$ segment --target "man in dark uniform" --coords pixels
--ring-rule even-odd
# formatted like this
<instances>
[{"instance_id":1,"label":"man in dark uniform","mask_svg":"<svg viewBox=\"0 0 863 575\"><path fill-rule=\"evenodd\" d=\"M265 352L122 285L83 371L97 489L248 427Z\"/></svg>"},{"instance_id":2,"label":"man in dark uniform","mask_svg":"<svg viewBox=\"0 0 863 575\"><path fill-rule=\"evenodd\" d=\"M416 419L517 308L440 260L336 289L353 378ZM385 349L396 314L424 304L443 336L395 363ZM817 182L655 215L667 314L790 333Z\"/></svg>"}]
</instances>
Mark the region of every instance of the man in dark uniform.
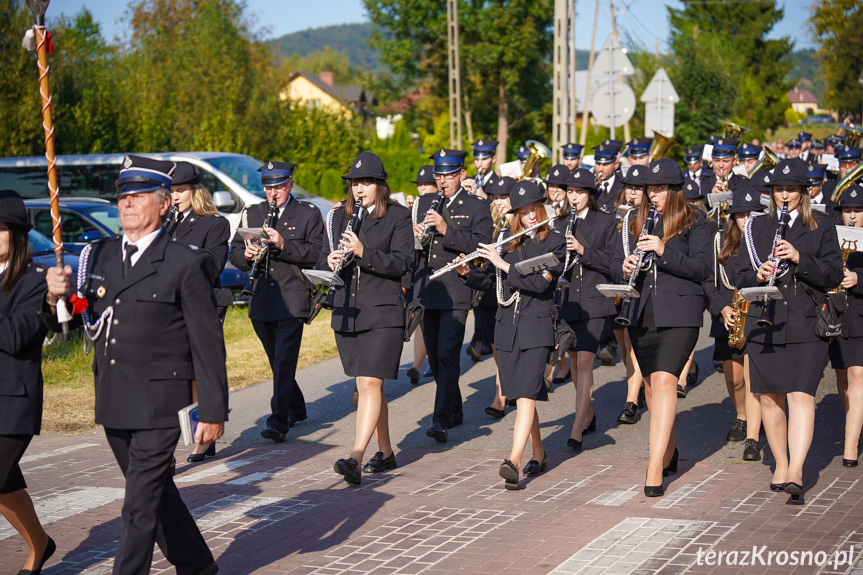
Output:
<instances>
[{"instance_id":1,"label":"man in dark uniform","mask_svg":"<svg viewBox=\"0 0 863 575\"><path fill-rule=\"evenodd\" d=\"M693 181L698 187L702 194L710 191L704 189L704 180L713 172L703 164L703 156L704 146L691 146L684 149L684 157L687 167L684 173L686 181Z\"/></svg>"},{"instance_id":2,"label":"man in dark uniform","mask_svg":"<svg viewBox=\"0 0 863 575\"><path fill-rule=\"evenodd\" d=\"M574 143L565 143L561 150L561 163L571 171L580 167L583 148L581 145Z\"/></svg>"},{"instance_id":3,"label":"man in dark uniform","mask_svg":"<svg viewBox=\"0 0 863 575\"><path fill-rule=\"evenodd\" d=\"M466 179L463 183L463 187L469 193L487 199L488 197L486 190L490 188L495 184L499 177L494 171L494 165L496 161L496 156L495 151L498 144L497 140L480 139L473 143L473 154L476 173L472 178Z\"/></svg>"},{"instance_id":4,"label":"man in dark uniform","mask_svg":"<svg viewBox=\"0 0 863 575\"><path fill-rule=\"evenodd\" d=\"M616 199L623 188L621 178L617 175L619 146L613 143L609 144L604 143L594 148L594 173L598 179L597 186L598 191L596 197L600 210L605 213L614 214Z\"/></svg>"},{"instance_id":5,"label":"man in dark uniform","mask_svg":"<svg viewBox=\"0 0 863 575\"><path fill-rule=\"evenodd\" d=\"M713 171L703 182L701 194L718 193L736 190L740 186L746 183L746 178L733 173L739 141L735 139L717 138L714 143L711 154Z\"/></svg>"},{"instance_id":6,"label":"man in dark uniform","mask_svg":"<svg viewBox=\"0 0 863 575\"><path fill-rule=\"evenodd\" d=\"M263 255L257 242L247 243L236 233L231 243L230 261L239 269L247 272L257 256L263 258L259 267L262 271L255 282L249 306L249 316L255 331L266 351L273 374L273 395L271 399L271 414L261 435L276 442L283 442L290 428L307 418L305 400L295 377L304 323L310 312L310 295L299 267L309 268L315 264L323 247L323 222L319 209L312 204L294 199L291 194L295 164L286 162L268 162L259 169L267 201L245 207L242 218L242 227L261 228L270 218L270 206L275 202L275 224L266 230L268 239Z\"/></svg>"},{"instance_id":7,"label":"man in dark uniform","mask_svg":"<svg viewBox=\"0 0 863 575\"><path fill-rule=\"evenodd\" d=\"M199 423L194 438L199 442L213 442L221 436L229 413L224 340L213 297L206 256L194 247L173 242L161 226L170 204L171 173L175 164L127 155L116 185L123 235L93 242L82 251L81 264L87 268L87 282L77 287L78 307L85 302L89 318L101 321L101 329L87 328L88 335L93 338L96 405L95 421L105 427L106 438L127 481L121 519L123 523L113 569L116 575L146 575L150 571L154 541L180 574L212 574L219 569L174 483L170 469L180 430L177 412L192 403L192 381L197 381ZM55 267L48 271L48 307L68 291L69 266L65 270ZM45 321L54 329L53 313L45 309Z\"/></svg>"},{"instance_id":8,"label":"man in dark uniform","mask_svg":"<svg viewBox=\"0 0 863 575\"><path fill-rule=\"evenodd\" d=\"M804 131L800 131L797 138L801 143L800 159L806 161L810 161L810 154L812 139L812 134Z\"/></svg>"},{"instance_id":9,"label":"man in dark uniform","mask_svg":"<svg viewBox=\"0 0 863 575\"><path fill-rule=\"evenodd\" d=\"M627 149L626 156L628 157L630 166L640 165L647 166L650 164L650 150L653 140L650 138L633 138L627 145Z\"/></svg>"},{"instance_id":10,"label":"man in dark uniform","mask_svg":"<svg viewBox=\"0 0 863 575\"><path fill-rule=\"evenodd\" d=\"M800 158L802 146L802 143L796 138L789 141L786 146L787 152L787 157L793 159Z\"/></svg>"},{"instance_id":11,"label":"man in dark uniform","mask_svg":"<svg viewBox=\"0 0 863 575\"><path fill-rule=\"evenodd\" d=\"M811 147L809 151L809 158L810 162L816 163L820 163L820 156L824 154L825 146L822 140L813 139L811 143Z\"/></svg>"},{"instance_id":12,"label":"man in dark uniform","mask_svg":"<svg viewBox=\"0 0 863 575\"><path fill-rule=\"evenodd\" d=\"M823 187L825 183L826 173L826 165L822 164L810 164L807 169L805 176L809 184L808 189L810 196L810 204L820 204L825 206L825 213L833 217L836 204L827 195L823 193Z\"/></svg>"},{"instance_id":13,"label":"man in dark uniform","mask_svg":"<svg viewBox=\"0 0 863 575\"><path fill-rule=\"evenodd\" d=\"M465 176L464 163L466 151L441 149L432 156L438 185L443 191L443 197L437 211L428 210L437 194L418 197L419 213L426 213L423 223L414 227L415 236L422 237L425 226L431 226L434 232L420 251L415 287L420 301L425 308L425 315L421 326L430 364L437 387L432 425L425 433L439 442L447 442L447 430L463 421L462 400L459 384L461 347L464 339L466 318L471 305L472 290L463 283L453 271L431 281L428 276L454 259L461 253L467 254L476 250L479 243L489 243L492 232L492 221L488 202L468 194L460 185Z\"/></svg>"},{"instance_id":14,"label":"man in dark uniform","mask_svg":"<svg viewBox=\"0 0 863 575\"><path fill-rule=\"evenodd\" d=\"M761 153L761 149L751 144L746 143L742 143L737 151L738 163L739 168L735 170L739 175L748 177L749 172L757 165Z\"/></svg>"}]
</instances>

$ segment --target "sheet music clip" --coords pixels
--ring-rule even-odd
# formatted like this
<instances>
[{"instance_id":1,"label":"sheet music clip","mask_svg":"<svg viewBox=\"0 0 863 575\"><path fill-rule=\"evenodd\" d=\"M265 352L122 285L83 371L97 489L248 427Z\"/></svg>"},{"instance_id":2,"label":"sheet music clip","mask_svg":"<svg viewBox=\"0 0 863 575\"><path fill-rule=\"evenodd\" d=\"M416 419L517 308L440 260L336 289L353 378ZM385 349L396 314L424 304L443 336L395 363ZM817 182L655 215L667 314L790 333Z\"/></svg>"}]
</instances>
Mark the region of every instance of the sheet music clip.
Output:
<instances>
[{"instance_id":1,"label":"sheet music clip","mask_svg":"<svg viewBox=\"0 0 863 575\"><path fill-rule=\"evenodd\" d=\"M621 298L630 297L639 298L640 296L639 292L632 286L620 284L598 284L596 287L599 292L606 297L623 297Z\"/></svg>"},{"instance_id":2,"label":"sheet music clip","mask_svg":"<svg viewBox=\"0 0 863 575\"><path fill-rule=\"evenodd\" d=\"M771 300L784 299L777 286L764 286L762 287L757 287L743 288L739 290L739 293L744 300L751 302L756 301Z\"/></svg>"},{"instance_id":3,"label":"sheet music clip","mask_svg":"<svg viewBox=\"0 0 863 575\"><path fill-rule=\"evenodd\" d=\"M269 240L269 237L266 233L263 228L239 228L235 231L243 240L254 241Z\"/></svg>"},{"instance_id":4,"label":"sheet music clip","mask_svg":"<svg viewBox=\"0 0 863 575\"><path fill-rule=\"evenodd\" d=\"M343 287L345 284L339 275L331 271L319 270L304 270L301 271L311 283L315 285L324 285L328 287Z\"/></svg>"},{"instance_id":5,"label":"sheet music clip","mask_svg":"<svg viewBox=\"0 0 863 575\"><path fill-rule=\"evenodd\" d=\"M550 268L556 265L560 262L556 256L551 253L545 254L524 260L517 263L513 266L520 274L525 275L540 272Z\"/></svg>"}]
</instances>

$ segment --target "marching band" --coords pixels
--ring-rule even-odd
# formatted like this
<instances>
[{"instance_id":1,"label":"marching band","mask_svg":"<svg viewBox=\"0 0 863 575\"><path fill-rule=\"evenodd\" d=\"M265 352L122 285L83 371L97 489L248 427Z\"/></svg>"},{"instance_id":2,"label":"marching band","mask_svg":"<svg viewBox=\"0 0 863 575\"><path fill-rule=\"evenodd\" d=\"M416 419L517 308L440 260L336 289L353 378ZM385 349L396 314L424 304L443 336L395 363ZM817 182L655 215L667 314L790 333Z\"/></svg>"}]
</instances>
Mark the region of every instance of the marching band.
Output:
<instances>
[{"instance_id":1,"label":"marching band","mask_svg":"<svg viewBox=\"0 0 863 575\"><path fill-rule=\"evenodd\" d=\"M292 196L294 163L270 161L259 168L267 199L242 211L243 224L228 244L227 223L218 214L194 167L128 156L117 184L124 237L92 243L73 282L70 269L29 267L19 236L27 230L15 192L0 195L0 309L28 335L27 344L0 351L0 362L27 367L31 398L42 397L36 342L47 329L59 329L52 310L63 295L76 301L75 318L95 347L96 413L127 482L118 567L125 573L147 572L156 538L171 562L193 564L204 574L217 569L169 474L178 431L174 413L196 399L202 421L191 463L212 455L228 415L223 336L219 325L218 274L227 259L251 274L249 316L273 370L273 392L262 437L282 443L293 426L309 416L295 371L303 329L321 307L329 308L342 367L357 383L357 433L350 455L333 463L348 484L361 485L363 475L397 468L389 426L386 380L398 379L401 347L413 338L419 357L407 374L413 384L422 376L421 337L437 387L428 437L442 444L464 420L459 375L468 314L473 310L476 334L468 353L477 362L491 349L496 367L496 388L485 413L498 420L516 406L511 452L498 469L506 489L519 489L520 479L548 471L537 402L548 400L550 387L572 380L576 393L569 448L586 450L585 435L608 422L597 421L592 399L594 361L602 346L616 339L627 373L627 390L618 422L635 425L641 418L642 392L651 418L644 495L664 496L663 478L677 472L679 456L674 427L678 400L699 374L692 355L708 311L716 365L721 367L737 417L725 439L743 443L742 460L760 461L759 433L762 425L777 465L766 487L798 497L803 491L803 467L814 431L815 395L829 354L846 414L843 465L856 468L863 410L863 296L858 280L863 258L849 231L863 226L859 135L849 130L844 142L814 142L802 132L808 148L789 143L790 158L739 141L741 127L726 123L726 133L704 146L685 148L686 169L664 156L671 141L660 135L627 143L609 140L595 147L593 171L581 167L581 145L563 145L560 163L541 176L533 142L521 147L518 155L529 172L516 179L494 173L496 140L477 140L472 147L477 175L466 178L466 151L440 148L417 173L418 196L405 207L392 200L382 159L370 152L359 153L344 176L347 197L322 218L317 208ZM18 463L37 428L41 405L23 405L16 394L0 395L0 409L30 414L4 423L0 437L0 503L26 488ZM53 543L30 512L31 567L51 556ZM832 181L821 159L826 148L838 162L839 176ZM159 355L136 357L132 347L144 339ZM222 363L203 359L203 348L215 349ZM44 324L25 321L22 312L38 312ZM363 462L373 434L379 451ZM14 295L33 282L27 298ZM529 439L531 456L522 466ZM173 521L181 530L160 528Z\"/></svg>"}]
</instances>

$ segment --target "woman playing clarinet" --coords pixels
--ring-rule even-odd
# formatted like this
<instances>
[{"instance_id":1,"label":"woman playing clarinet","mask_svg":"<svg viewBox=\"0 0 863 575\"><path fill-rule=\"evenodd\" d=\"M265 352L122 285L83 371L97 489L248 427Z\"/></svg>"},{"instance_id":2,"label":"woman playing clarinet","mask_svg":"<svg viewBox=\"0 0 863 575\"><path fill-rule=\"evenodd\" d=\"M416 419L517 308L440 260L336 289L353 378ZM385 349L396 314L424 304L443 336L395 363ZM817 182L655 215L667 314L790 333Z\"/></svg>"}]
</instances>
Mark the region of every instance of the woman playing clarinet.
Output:
<instances>
[{"instance_id":1,"label":"woman playing clarinet","mask_svg":"<svg viewBox=\"0 0 863 575\"><path fill-rule=\"evenodd\" d=\"M325 245L316 268L338 271L345 284L333 294L332 324L341 361L346 374L357 379L358 397L355 443L349 457L335 462L334 468L349 484L360 485L363 457L373 433L377 438L378 452L362 468L364 473L376 473L397 468L396 461L389 435L388 413L384 379L397 379L404 332L404 307L400 282L413 259L413 236L409 210L392 201L386 181L388 176L379 157L369 151L358 154L344 179L349 181L348 199L344 207L335 209L328 218L327 233L333 245Z\"/></svg>"},{"instance_id":2,"label":"woman playing clarinet","mask_svg":"<svg viewBox=\"0 0 863 575\"><path fill-rule=\"evenodd\" d=\"M507 489L518 489L520 462L529 437L531 441L532 457L522 471L526 477L539 475L547 469L547 458L541 440L536 401L546 401L548 396L544 381L544 370L555 341L556 310L554 304L555 285L564 265L566 246L563 234L547 225L543 225L505 245L500 251L480 243L480 255L488 261L486 268L480 271L465 263L455 269L471 288L484 290L496 288L499 307L496 317L495 342L503 395L517 402L511 456L501 464L499 472ZM542 192L533 182L521 181L514 185L510 194L513 217L510 231L515 234L547 221ZM552 253L559 262L542 271L517 270L516 263ZM492 281L490 273L496 274L496 286Z\"/></svg>"},{"instance_id":3,"label":"woman playing clarinet","mask_svg":"<svg viewBox=\"0 0 863 575\"><path fill-rule=\"evenodd\" d=\"M769 214L751 219L745 231L745 240L738 258L737 287L775 286L783 298L751 302L746 321L746 333L750 364L751 389L760 400L763 424L776 465L769 487L774 491L784 491L796 499L803 493L803 467L813 436L815 409L815 395L827 357L828 343L815 334L816 312L815 297L836 286L843 280L841 256L835 225L832 218L811 209L806 188L805 163L791 159L778 162L771 178L772 195Z\"/></svg>"},{"instance_id":4,"label":"woman playing clarinet","mask_svg":"<svg viewBox=\"0 0 863 575\"><path fill-rule=\"evenodd\" d=\"M576 393L575 418L567 445L576 451L583 448L583 434L597 422L591 399L593 388L593 365L606 319L614 315L616 311L613 301L603 296L596 288L596 284L607 283L616 244L616 223L613 216L599 211L595 197L596 191L593 174L584 168L572 171L566 183L566 203L562 208L555 229L565 231L567 244L566 265L562 277L569 285L559 280L558 289L561 318L567 322L576 334L576 343L569 351Z\"/></svg>"},{"instance_id":5,"label":"woman playing clarinet","mask_svg":"<svg viewBox=\"0 0 863 575\"><path fill-rule=\"evenodd\" d=\"M679 455L675 444L673 428L676 410L678 377L695 345L702 322L703 296L701 283L709 278L712 258L709 231L701 215L686 203L683 192L684 177L678 165L667 158L651 163L643 180L647 187L647 199L623 229L622 241L616 252L611 271L616 283L630 282L640 294L640 298L631 298L630 307L624 300L620 319L627 323L633 349L645 380L647 405L651 414L649 438L649 460L644 492L650 498L664 495L663 477L676 472Z\"/></svg>"}]
</instances>

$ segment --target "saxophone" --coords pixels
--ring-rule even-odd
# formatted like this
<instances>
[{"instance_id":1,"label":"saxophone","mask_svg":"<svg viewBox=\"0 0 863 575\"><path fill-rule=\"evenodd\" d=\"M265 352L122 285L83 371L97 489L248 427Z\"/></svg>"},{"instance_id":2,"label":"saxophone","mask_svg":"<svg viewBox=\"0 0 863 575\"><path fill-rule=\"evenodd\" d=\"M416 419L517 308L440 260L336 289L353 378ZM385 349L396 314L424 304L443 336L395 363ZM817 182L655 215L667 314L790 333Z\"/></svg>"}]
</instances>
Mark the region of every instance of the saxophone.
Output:
<instances>
[{"instance_id":1,"label":"saxophone","mask_svg":"<svg viewBox=\"0 0 863 575\"><path fill-rule=\"evenodd\" d=\"M750 303L741 296L737 287L733 292L733 297L731 306L734 314L734 325L729 331L729 336L728 341L731 348L741 350L746 346L745 327L745 322Z\"/></svg>"}]
</instances>

